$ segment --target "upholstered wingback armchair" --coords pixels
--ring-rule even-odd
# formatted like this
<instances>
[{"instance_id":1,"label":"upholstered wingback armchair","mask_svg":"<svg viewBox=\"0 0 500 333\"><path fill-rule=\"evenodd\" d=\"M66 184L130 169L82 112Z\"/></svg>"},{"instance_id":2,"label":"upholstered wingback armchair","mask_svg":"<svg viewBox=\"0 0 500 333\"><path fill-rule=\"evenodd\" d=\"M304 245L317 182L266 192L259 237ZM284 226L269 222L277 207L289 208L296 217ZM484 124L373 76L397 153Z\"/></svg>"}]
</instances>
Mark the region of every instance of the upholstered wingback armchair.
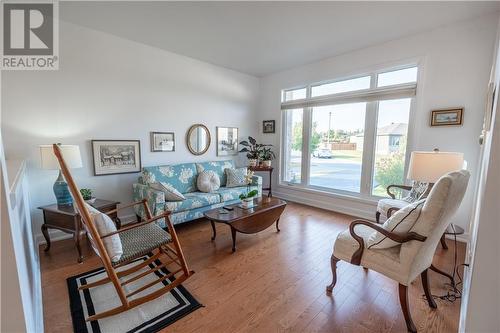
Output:
<instances>
[{"instance_id":1,"label":"upholstered wingback armchair","mask_svg":"<svg viewBox=\"0 0 500 333\"><path fill-rule=\"evenodd\" d=\"M406 206L411 203L415 202L425 197L428 193L427 191L428 185L427 183L419 182L413 182L413 186L403 185L398 185L394 184L387 187L386 191L390 198L386 198L379 200L377 205L376 216L376 220L379 224L381 215L387 218L391 216L393 212L398 210ZM404 191L408 193L400 199L396 199L396 194L391 191L396 188Z\"/></svg>"},{"instance_id":2,"label":"upholstered wingback armchair","mask_svg":"<svg viewBox=\"0 0 500 333\"><path fill-rule=\"evenodd\" d=\"M327 287L327 291L332 292L337 280L336 271L336 263L340 260L374 270L398 282L399 286L399 297L407 327L410 332L417 332L409 311L407 286L420 275L428 303L431 308L437 307L429 289L427 271L431 266L435 250L443 233L450 223L450 219L456 211L462 200L469 180L469 173L465 170L450 173L440 178L430 192L413 227L407 233L396 233L385 229L380 225L363 220L356 220L351 223L349 229L340 233L335 242L331 262L333 278L331 284ZM400 245L384 249L370 249L365 247L365 244L375 230Z\"/></svg>"}]
</instances>

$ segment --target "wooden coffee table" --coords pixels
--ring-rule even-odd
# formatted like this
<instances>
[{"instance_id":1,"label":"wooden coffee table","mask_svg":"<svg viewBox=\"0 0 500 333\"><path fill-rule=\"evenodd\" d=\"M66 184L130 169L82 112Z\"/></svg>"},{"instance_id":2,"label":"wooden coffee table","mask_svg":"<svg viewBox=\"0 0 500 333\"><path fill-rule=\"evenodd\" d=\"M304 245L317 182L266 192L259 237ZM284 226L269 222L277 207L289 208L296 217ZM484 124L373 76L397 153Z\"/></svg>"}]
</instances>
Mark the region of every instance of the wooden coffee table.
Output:
<instances>
[{"instance_id":1,"label":"wooden coffee table","mask_svg":"<svg viewBox=\"0 0 500 333\"><path fill-rule=\"evenodd\" d=\"M227 206L234 209L226 214L219 213L220 208L210 210L204 213L205 217L210 220L213 232L212 240L215 240L216 236L215 222L227 224L231 228L232 240L232 251L235 252L236 248L236 232L248 234L253 234L263 230L275 223L277 231L278 233L280 230L278 225L280 217L286 206L286 202L277 198L268 197L255 199L255 207L248 209L243 209L237 204Z\"/></svg>"}]
</instances>

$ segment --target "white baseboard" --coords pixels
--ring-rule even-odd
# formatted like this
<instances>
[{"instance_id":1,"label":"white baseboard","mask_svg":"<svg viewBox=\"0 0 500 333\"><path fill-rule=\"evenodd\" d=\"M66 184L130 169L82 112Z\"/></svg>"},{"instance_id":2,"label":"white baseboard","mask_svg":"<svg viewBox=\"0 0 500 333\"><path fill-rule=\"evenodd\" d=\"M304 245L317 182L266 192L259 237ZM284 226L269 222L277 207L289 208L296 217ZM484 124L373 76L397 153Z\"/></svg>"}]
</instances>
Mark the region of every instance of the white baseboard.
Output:
<instances>
[{"instance_id":1,"label":"white baseboard","mask_svg":"<svg viewBox=\"0 0 500 333\"><path fill-rule=\"evenodd\" d=\"M50 241L53 242L73 238L72 234L62 232L62 231L55 229L49 229L48 231L49 233ZM35 243L37 247L37 248L41 245L46 244L46 240L41 232L40 232L36 234L35 235ZM134 214L130 215L120 216L121 222L122 220L122 225L124 225L128 223L136 221L136 216Z\"/></svg>"},{"instance_id":2,"label":"white baseboard","mask_svg":"<svg viewBox=\"0 0 500 333\"><path fill-rule=\"evenodd\" d=\"M339 205L333 202L333 200L324 201L322 200L315 200L308 198L304 196L298 196L293 194L280 192L273 192L273 196L289 201L314 207L332 211L337 212L344 214L362 218L370 221L374 221L374 210L369 212L365 210L348 207L344 205Z\"/></svg>"}]
</instances>

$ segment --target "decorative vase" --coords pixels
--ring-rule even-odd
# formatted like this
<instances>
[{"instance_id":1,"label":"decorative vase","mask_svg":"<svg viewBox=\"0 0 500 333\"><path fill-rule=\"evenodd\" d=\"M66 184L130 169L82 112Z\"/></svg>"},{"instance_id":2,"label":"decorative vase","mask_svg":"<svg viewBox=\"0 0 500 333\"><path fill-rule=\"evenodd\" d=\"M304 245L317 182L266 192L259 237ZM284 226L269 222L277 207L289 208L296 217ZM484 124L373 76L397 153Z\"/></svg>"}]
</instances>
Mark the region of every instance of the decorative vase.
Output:
<instances>
[{"instance_id":1,"label":"decorative vase","mask_svg":"<svg viewBox=\"0 0 500 333\"><path fill-rule=\"evenodd\" d=\"M254 202L253 198L244 198L246 199L242 199L242 207L245 208L252 208L254 206Z\"/></svg>"},{"instance_id":2,"label":"decorative vase","mask_svg":"<svg viewBox=\"0 0 500 333\"><path fill-rule=\"evenodd\" d=\"M258 160L256 159L250 159L248 160L249 162L249 166L253 167L257 166Z\"/></svg>"},{"instance_id":3,"label":"decorative vase","mask_svg":"<svg viewBox=\"0 0 500 333\"><path fill-rule=\"evenodd\" d=\"M268 168L272 167L271 166L271 160L265 160L262 162L262 166Z\"/></svg>"}]
</instances>

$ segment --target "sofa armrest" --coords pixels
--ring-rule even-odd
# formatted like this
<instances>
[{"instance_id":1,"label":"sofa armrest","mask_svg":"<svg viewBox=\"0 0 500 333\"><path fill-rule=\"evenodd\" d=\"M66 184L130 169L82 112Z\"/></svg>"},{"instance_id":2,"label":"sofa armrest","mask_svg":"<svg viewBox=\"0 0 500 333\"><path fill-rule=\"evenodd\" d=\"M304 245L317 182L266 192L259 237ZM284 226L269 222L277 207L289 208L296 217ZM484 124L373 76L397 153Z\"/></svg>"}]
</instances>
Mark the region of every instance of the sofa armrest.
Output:
<instances>
[{"instance_id":1,"label":"sofa armrest","mask_svg":"<svg viewBox=\"0 0 500 333\"><path fill-rule=\"evenodd\" d=\"M135 183L133 185L133 201L139 201L145 199L147 200L148 204L152 211L153 216L159 215L157 213L163 213L158 211L158 206L163 206L165 202L165 194L162 192L151 188L147 185ZM136 214L142 218L146 218L144 210L142 206L136 206L134 209Z\"/></svg>"}]
</instances>

